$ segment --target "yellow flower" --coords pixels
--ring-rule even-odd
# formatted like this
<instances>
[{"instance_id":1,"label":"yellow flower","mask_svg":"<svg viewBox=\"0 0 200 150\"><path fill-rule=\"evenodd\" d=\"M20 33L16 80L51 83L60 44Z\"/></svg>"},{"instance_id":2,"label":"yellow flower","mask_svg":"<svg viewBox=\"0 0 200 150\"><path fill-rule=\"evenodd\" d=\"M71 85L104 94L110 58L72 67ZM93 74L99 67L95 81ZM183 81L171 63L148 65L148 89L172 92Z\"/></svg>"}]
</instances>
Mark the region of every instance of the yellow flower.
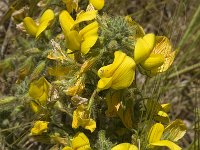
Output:
<instances>
[{"instance_id":1,"label":"yellow flower","mask_svg":"<svg viewBox=\"0 0 200 150\"><path fill-rule=\"evenodd\" d=\"M95 9L100 10L104 7L104 5L105 1L103 0L89 0L89 2L93 5Z\"/></svg>"},{"instance_id":2,"label":"yellow flower","mask_svg":"<svg viewBox=\"0 0 200 150\"><path fill-rule=\"evenodd\" d=\"M48 122L44 121L36 121L34 124L34 126L31 130L31 135L40 135L45 132L47 132L48 126Z\"/></svg>"},{"instance_id":3,"label":"yellow flower","mask_svg":"<svg viewBox=\"0 0 200 150\"><path fill-rule=\"evenodd\" d=\"M95 129L96 127L96 122L92 119L89 117L89 111L87 111L85 107L83 106L85 105L79 105L77 109L73 112L73 115L72 128L78 128L80 126L91 131L92 133Z\"/></svg>"},{"instance_id":4,"label":"yellow flower","mask_svg":"<svg viewBox=\"0 0 200 150\"><path fill-rule=\"evenodd\" d=\"M135 75L135 63L133 59L121 51L117 51L114 53L115 57L113 63L109 65L101 67L98 71L98 75L101 79L98 82L98 86L97 84L98 90L102 90L110 88L115 89L122 89L130 86L134 79Z\"/></svg>"},{"instance_id":5,"label":"yellow flower","mask_svg":"<svg viewBox=\"0 0 200 150\"><path fill-rule=\"evenodd\" d=\"M138 149L135 145L128 143L123 143L119 144L112 148L111 150L138 150Z\"/></svg>"},{"instance_id":6,"label":"yellow flower","mask_svg":"<svg viewBox=\"0 0 200 150\"><path fill-rule=\"evenodd\" d=\"M90 145L89 140L85 134L81 132L79 133L77 133L72 140L71 147L67 146L62 149L63 150L91 150L91 149Z\"/></svg>"},{"instance_id":7,"label":"yellow flower","mask_svg":"<svg viewBox=\"0 0 200 150\"><path fill-rule=\"evenodd\" d=\"M158 123L154 124L150 130L148 137L149 144L149 148L153 148L158 146L161 147L167 147L171 150L181 150L181 147L180 147L173 142L172 141L168 141L170 140L170 136L170 135L174 135L171 137L174 137L173 141L177 141L178 139L182 138L185 133L185 130L186 128L183 123L175 121L175 124L173 121L168 127L164 128L164 126L160 123ZM164 140L160 139L163 137L169 139L169 140ZM185 128L181 128L180 130L179 126L184 126ZM163 133L167 135L165 135L163 136ZM164 133L165 132L167 133Z\"/></svg>"},{"instance_id":8,"label":"yellow flower","mask_svg":"<svg viewBox=\"0 0 200 150\"><path fill-rule=\"evenodd\" d=\"M49 9L44 12L39 20L39 24L36 24L33 19L29 17L25 17L23 21L24 25L25 28L27 32L31 35L36 37L36 38L47 28L54 18L54 12L50 9Z\"/></svg>"},{"instance_id":9,"label":"yellow flower","mask_svg":"<svg viewBox=\"0 0 200 150\"><path fill-rule=\"evenodd\" d=\"M67 47L69 49L73 51L76 50L80 50L83 54L87 54L92 46L95 44L98 38L98 23L95 21L84 27L82 30L78 31L74 29L76 25L80 23L80 22L92 20L96 18L97 11L95 10L90 10L92 11L81 12L77 15L76 20L73 19L67 11L62 11L59 16L59 21L65 36Z\"/></svg>"},{"instance_id":10,"label":"yellow flower","mask_svg":"<svg viewBox=\"0 0 200 150\"><path fill-rule=\"evenodd\" d=\"M135 46L134 55L134 59L137 64L142 62L147 59L150 55L154 47L155 41L155 35L153 34L148 34L146 35L142 38L138 38L136 43Z\"/></svg>"},{"instance_id":11,"label":"yellow flower","mask_svg":"<svg viewBox=\"0 0 200 150\"><path fill-rule=\"evenodd\" d=\"M42 77L38 80L34 81L30 84L29 93L29 95L37 101L37 103L31 102L31 105L34 112L38 112L38 111L40 107L40 105L42 105L46 104L51 85L44 77Z\"/></svg>"},{"instance_id":12,"label":"yellow flower","mask_svg":"<svg viewBox=\"0 0 200 150\"><path fill-rule=\"evenodd\" d=\"M140 64L142 68L147 75L152 76L165 71L170 67L175 57L175 51L172 51L172 46L168 38L163 36L156 36L153 34L146 34L143 38L139 38L136 43L134 53L134 59L138 65L139 64Z\"/></svg>"},{"instance_id":13,"label":"yellow flower","mask_svg":"<svg viewBox=\"0 0 200 150\"><path fill-rule=\"evenodd\" d=\"M162 104L158 103L158 102L153 100L149 100L147 103L147 112L148 112L154 115L153 117L156 121L161 123L165 123L165 124L170 122L170 119L167 113L169 112L170 106L171 104L170 103Z\"/></svg>"}]
</instances>

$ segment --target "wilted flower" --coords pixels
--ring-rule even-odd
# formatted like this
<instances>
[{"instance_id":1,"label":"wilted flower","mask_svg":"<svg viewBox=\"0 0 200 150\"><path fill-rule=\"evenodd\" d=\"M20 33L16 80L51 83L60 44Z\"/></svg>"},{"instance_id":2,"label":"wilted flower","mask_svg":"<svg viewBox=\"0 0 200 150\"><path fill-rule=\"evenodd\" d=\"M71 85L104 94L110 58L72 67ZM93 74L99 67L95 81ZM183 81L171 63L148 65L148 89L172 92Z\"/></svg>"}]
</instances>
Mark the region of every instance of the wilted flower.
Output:
<instances>
[{"instance_id":1,"label":"wilted flower","mask_svg":"<svg viewBox=\"0 0 200 150\"><path fill-rule=\"evenodd\" d=\"M95 10L90 10L92 11L81 12L77 15L76 20L73 19L67 11L62 11L59 16L59 18L60 24L64 33L67 45L67 49L68 48L73 51L76 50L80 50L83 54L87 54L92 46L95 44L98 38L98 23L95 21L86 26L81 30L78 32L79 31L75 30L75 26L81 22L86 21L92 20L96 18L97 11Z\"/></svg>"},{"instance_id":2,"label":"wilted flower","mask_svg":"<svg viewBox=\"0 0 200 150\"><path fill-rule=\"evenodd\" d=\"M85 134L81 132L80 132L76 134L72 140L71 145L71 147L67 146L62 149L63 150L91 150L90 144L89 140Z\"/></svg>"},{"instance_id":3,"label":"wilted flower","mask_svg":"<svg viewBox=\"0 0 200 150\"><path fill-rule=\"evenodd\" d=\"M116 91L112 93L112 92L107 93L106 98L107 106L108 108L106 112L106 116L110 117L114 117L118 116L119 117L126 128L132 128L133 124L132 117L133 112L132 103L131 101L126 101L126 102L124 105L121 99L122 95L121 97L121 93L120 91Z\"/></svg>"},{"instance_id":4,"label":"wilted flower","mask_svg":"<svg viewBox=\"0 0 200 150\"><path fill-rule=\"evenodd\" d=\"M130 86L134 79L135 75L135 61L130 57L121 51L117 51L114 53L115 57L113 63L109 65L101 67L98 71L98 75L101 79L98 81L98 85L97 86L99 90L102 90L110 88L115 89L122 89Z\"/></svg>"},{"instance_id":5,"label":"wilted flower","mask_svg":"<svg viewBox=\"0 0 200 150\"><path fill-rule=\"evenodd\" d=\"M84 83L83 82L81 77L80 79L78 79L76 83L72 86L67 88L67 90L64 90L65 94L69 96L71 96L80 95L83 91L85 87Z\"/></svg>"},{"instance_id":6,"label":"wilted flower","mask_svg":"<svg viewBox=\"0 0 200 150\"><path fill-rule=\"evenodd\" d=\"M36 121L34 124L34 126L31 130L31 135L40 135L45 132L47 132L48 126L48 122L44 121Z\"/></svg>"},{"instance_id":7,"label":"wilted flower","mask_svg":"<svg viewBox=\"0 0 200 150\"><path fill-rule=\"evenodd\" d=\"M36 37L37 38L49 25L54 18L54 13L51 9L47 9L42 15L40 19L39 20L39 24L36 24L33 19L29 17L25 17L23 21L24 25L25 28L27 32L31 35Z\"/></svg>"},{"instance_id":8,"label":"wilted flower","mask_svg":"<svg viewBox=\"0 0 200 150\"><path fill-rule=\"evenodd\" d=\"M91 119L89 115L89 111L83 106L85 105L80 104L82 105L79 105L77 109L73 112L73 115L72 128L79 128L77 127L81 126L86 129L90 130L92 132L95 130L96 126L96 122L92 119Z\"/></svg>"},{"instance_id":9,"label":"wilted flower","mask_svg":"<svg viewBox=\"0 0 200 150\"><path fill-rule=\"evenodd\" d=\"M105 1L103 0L89 0L89 2L93 5L95 9L100 10L104 7L104 5Z\"/></svg>"},{"instance_id":10,"label":"wilted flower","mask_svg":"<svg viewBox=\"0 0 200 150\"><path fill-rule=\"evenodd\" d=\"M184 136L186 129L185 125L179 120L177 120L173 122L165 128L164 127L161 123L157 123L152 126L149 133L148 138L149 144L149 148L153 148L158 146L161 147L167 147L171 150L181 150L181 147L180 147L174 143L175 142L181 138ZM162 138L166 138L167 140L162 139ZM170 138L170 136L172 137L174 138ZM163 135L164 133L164 137ZM172 142L173 140L174 142Z\"/></svg>"},{"instance_id":11,"label":"wilted flower","mask_svg":"<svg viewBox=\"0 0 200 150\"><path fill-rule=\"evenodd\" d=\"M147 74L150 76L152 76L165 71L170 67L175 57L175 51L172 51L172 47L170 42L168 38L163 36L156 36L153 34L147 34L142 38L138 38L138 39L135 46L134 55L134 59L138 65L139 63L141 67L142 67L146 74Z\"/></svg>"}]
</instances>

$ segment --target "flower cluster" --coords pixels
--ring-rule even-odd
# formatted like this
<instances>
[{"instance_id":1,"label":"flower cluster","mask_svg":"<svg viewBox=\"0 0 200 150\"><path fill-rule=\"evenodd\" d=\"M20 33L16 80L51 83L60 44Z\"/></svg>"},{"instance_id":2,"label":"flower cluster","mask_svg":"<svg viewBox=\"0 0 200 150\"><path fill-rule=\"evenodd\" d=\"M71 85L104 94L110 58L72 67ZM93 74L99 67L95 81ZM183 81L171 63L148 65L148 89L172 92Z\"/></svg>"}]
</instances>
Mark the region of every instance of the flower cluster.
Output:
<instances>
[{"instance_id":1,"label":"flower cluster","mask_svg":"<svg viewBox=\"0 0 200 150\"><path fill-rule=\"evenodd\" d=\"M28 95L26 92L26 97L37 121L33 125L30 136L36 140L44 139L62 150L90 150L90 149L106 147L105 141L110 144L106 149L120 150L156 149L158 147L167 147L172 150L178 150L182 149L175 143L184 136L186 129L184 123L180 120L171 121L168 113L170 109L170 104L161 104L150 96L145 99L141 94L143 89L137 84L138 76L147 79L152 78L168 70L174 61L176 51L173 50L172 44L168 38L164 36L157 36L153 33L145 33L143 28L129 16L123 17L109 17L101 13L105 4L105 0L94 0L84 1L80 7L78 0L62 0L62 5L54 6L44 11L40 18L34 20L30 17L24 17L23 22L24 28L30 36L30 39L34 38L39 47L29 49L28 53L29 57L18 70L18 83L28 80ZM100 135L94 138L101 130L105 130L109 131L112 127L112 134L108 139L104 139ZM117 140L116 135L125 137L127 135L129 141ZM34 64L38 64L33 71L32 71ZM117 145L116 141L122 143ZM146 133L143 132L145 127Z\"/></svg>"}]
</instances>

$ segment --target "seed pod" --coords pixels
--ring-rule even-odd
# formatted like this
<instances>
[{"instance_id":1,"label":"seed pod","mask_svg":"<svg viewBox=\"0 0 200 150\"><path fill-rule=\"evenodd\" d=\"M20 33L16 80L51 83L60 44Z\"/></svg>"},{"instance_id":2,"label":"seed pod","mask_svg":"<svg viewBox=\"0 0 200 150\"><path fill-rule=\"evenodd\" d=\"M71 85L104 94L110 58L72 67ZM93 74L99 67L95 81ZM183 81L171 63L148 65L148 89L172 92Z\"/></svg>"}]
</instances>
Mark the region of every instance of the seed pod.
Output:
<instances>
[{"instance_id":1,"label":"seed pod","mask_svg":"<svg viewBox=\"0 0 200 150\"><path fill-rule=\"evenodd\" d=\"M13 67L12 63L12 59L10 58L8 58L2 61L0 61L0 73L4 73L11 70Z\"/></svg>"},{"instance_id":2,"label":"seed pod","mask_svg":"<svg viewBox=\"0 0 200 150\"><path fill-rule=\"evenodd\" d=\"M32 55L37 54L41 52L38 48L29 48L31 49L27 49L25 52L25 54L30 56L30 55L34 54Z\"/></svg>"},{"instance_id":3,"label":"seed pod","mask_svg":"<svg viewBox=\"0 0 200 150\"><path fill-rule=\"evenodd\" d=\"M30 80L33 80L37 78L41 73L44 69L45 67L45 61L41 61L38 65L34 70L31 75Z\"/></svg>"},{"instance_id":4,"label":"seed pod","mask_svg":"<svg viewBox=\"0 0 200 150\"><path fill-rule=\"evenodd\" d=\"M33 66L33 59L31 55L22 65L18 70L17 72L18 76L19 79L22 80L29 74Z\"/></svg>"}]
</instances>

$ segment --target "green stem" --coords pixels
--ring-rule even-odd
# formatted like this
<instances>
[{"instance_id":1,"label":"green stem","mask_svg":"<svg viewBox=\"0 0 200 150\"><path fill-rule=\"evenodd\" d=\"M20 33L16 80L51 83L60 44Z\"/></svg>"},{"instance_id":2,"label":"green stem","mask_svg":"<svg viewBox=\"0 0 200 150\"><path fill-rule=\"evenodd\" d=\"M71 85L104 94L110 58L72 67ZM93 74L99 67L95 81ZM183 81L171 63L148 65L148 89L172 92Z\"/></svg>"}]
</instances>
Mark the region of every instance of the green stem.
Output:
<instances>
[{"instance_id":1,"label":"green stem","mask_svg":"<svg viewBox=\"0 0 200 150\"><path fill-rule=\"evenodd\" d=\"M167 78L170 79L180 75L188 72L195 69L200 68L200 63L196 63L198 64L195 64L186 68L183 69L175 73L172 74Z\"/></svg>"},{"instance_id":2,"label":"green stem","mask_svg":"<svg viewBox=\"0 0 200 150\"><path fill-rule=\"evenodd\" d=\"M198 8L195 13L194 16L193 16L191 21L190 24L189 24L187 29L184 35L183 36L183 37L179 43L178 46L179 48L183 46L183 45L187 40L191 34L191 33L193 30L193 28L195 24L198 20L198 18L200 14L200 6L199 4ZM179 49L178 50L179 52Z\"/></svg>"},{"instance_id":3,"label":"green stem","mask_svg":"<svg viewBox=\"0 0 200 150\"><path fill-rule=\"evenodd\" d=\"M90 111L92 106L93 105L95 96L98 94L98 91L95 89L92 94L89 100L89 101L88 105L87 110Z\"/></svg>"}]
</instances>

